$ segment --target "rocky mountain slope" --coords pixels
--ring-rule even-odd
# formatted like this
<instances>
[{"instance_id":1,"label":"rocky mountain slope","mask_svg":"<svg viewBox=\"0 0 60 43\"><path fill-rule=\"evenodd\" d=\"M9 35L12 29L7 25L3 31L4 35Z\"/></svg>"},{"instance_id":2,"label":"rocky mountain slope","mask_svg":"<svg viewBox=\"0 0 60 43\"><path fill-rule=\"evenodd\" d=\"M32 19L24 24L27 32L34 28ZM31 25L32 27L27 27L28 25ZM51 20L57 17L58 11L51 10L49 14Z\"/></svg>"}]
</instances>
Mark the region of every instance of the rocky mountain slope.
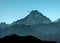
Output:
<instances>
[{"instance_id":1,"label":"rocky mountain slope","mask_svg":"<svg viewBox=\"0 0 60 43\"><path fill-rule=\"evenodd\" d=\"M32 10L29 14L29 15L22 19L16 21L11 24L10 25L10 26L6 28L1 31L0 32L0 38L1 38L7 35L16 34L20 36L24 36L31 35L37 37L38 39L45 40L49 40L47 41L51 40L49 41L55 41L59 42L60 40L60 23L59 25L60 21L56 22L51 22L51 20L45 16L41 13L40 13L36 10Z\"/></svg>"}]
</instances>

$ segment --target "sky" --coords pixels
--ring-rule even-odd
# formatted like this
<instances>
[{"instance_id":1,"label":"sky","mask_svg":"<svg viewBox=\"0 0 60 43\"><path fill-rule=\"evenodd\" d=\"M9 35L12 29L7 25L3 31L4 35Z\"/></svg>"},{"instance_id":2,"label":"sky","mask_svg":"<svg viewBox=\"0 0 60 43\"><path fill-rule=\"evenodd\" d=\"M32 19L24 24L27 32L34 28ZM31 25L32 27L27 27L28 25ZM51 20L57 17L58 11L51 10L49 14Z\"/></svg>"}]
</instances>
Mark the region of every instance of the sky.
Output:
<instances>
[{"instance_id":1,"label":"sky","mask_svg":"<svg viewBox=\"0 0 60 43\"><path fill-rule=\"evenodd\" d=\"M31 12L29 11L36 10L37 10L47 17L51 19L50 20L54 21L60 18L60 0L0 0L0 22L5 22L9 24L13 22L14 21L18 20L25 17L26 16Z\"/></svg>"}]
</instances>

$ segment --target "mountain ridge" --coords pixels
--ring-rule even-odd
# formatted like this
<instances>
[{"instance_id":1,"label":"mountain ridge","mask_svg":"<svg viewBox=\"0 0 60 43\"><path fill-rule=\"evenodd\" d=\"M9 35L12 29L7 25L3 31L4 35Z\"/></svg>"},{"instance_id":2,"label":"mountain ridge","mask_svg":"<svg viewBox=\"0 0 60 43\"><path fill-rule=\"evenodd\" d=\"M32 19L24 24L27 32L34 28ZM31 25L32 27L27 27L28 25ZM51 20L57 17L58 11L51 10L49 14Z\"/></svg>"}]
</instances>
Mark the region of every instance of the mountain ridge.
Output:
<instances>
[{"instance_id":1,"label":"mountain ridge","mask_svg":"<svg viewBox=\"0 0 60 43\"><path fill-rule=\"evenodd\" d=\"M24 18L12 23L11 25L10 23L10 26L2 30L2 32L0 29L0 37L3 37L7 35L16 34L20 36L22 36L31 35L36 37L42 40L50 40L59 42L60 40L60 24L58 23L54 23L49 20L51 19L49 19L43 15L43 14L38 12L38 11L35 10L31 12L30 11L29 15ZM48 24L47 22L48 20Z\"/></svg>"},{"instance_id":2,"label":"mountain ridge","mask_svg":"<svg viewBox=\"0 0 60 43\"><path fill-rule=\"evenodd\" d=\"M47 24L51 23L51 20L38 11L37 10L33 10L28 14L30 15L28 15L24 18L17 21L14 23L20 24L31 25L45 23L43 24ZM14 24L13 22L12 24Z\"/></svg>"},{"instance_id":3,"label":"mountain ridge","mask_svg":"<svg viewBox=\"0 0 60 43\"><path fill-rule=\"evenodd\" d=\"M6 43L7 41L8 43L11 42L12 43L13 42L17 43L15 42L20 43L57 43L54 41L43 41L35 37L30 35L26 36L19 36L15 34L13 34L9 36L6 36L0 39L0 42L2 42L2 41Z\"/></svg>"}]
</instances>

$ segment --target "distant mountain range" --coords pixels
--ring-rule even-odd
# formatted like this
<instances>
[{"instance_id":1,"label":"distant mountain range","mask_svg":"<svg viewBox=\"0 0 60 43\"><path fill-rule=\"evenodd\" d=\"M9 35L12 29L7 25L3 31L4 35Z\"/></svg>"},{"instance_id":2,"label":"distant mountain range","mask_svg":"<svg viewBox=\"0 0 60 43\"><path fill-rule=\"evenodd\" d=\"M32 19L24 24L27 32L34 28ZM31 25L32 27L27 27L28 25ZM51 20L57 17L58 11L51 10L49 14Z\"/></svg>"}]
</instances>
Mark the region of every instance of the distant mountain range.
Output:
<instances>
[{"instance_id":1,"label":"distant mountain range","mask_svg":"<svg viewBox=\"0 0 60 43\"><path fill-rule=\"evenodd\" d=\"M51 20L38 11L37 10L33 10L29 13L30 14L26 16L26 17L16 21L11 24L8 24L8 25L4 23L0 24L0 36L1 38L7 35L16 34L20 36L24 36L31 35L37 37L39 39L46 40L55 41L59 42L60 40L60 19L56 20L58 21L51 22ZM3 25L2 26L2 24L3 24ZM2 29L3 28L5 29Z\"/></svg>"}]
</instances>

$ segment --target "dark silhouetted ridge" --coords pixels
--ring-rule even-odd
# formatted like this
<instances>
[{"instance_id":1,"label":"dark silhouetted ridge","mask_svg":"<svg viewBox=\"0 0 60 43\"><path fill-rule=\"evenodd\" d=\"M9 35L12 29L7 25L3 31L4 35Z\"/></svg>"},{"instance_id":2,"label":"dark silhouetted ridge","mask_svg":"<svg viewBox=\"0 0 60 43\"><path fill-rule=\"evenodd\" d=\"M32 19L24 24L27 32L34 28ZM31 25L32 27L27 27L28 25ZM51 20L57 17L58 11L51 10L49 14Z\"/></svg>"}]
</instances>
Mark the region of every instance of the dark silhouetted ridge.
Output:
<instances>
[{"instance_id":1,"label":"dark silhouetted ridge","mask_svg":"<svg viewBox=\"0 0 60 43\"><path fill-rule=\"evenodd\" d=\"M13 42L14 43L57 43L53 41L44 41L40 40L35 37L31 36L18 36L15 34L14 34L10 36L6 36L1 39L0 38L0 42L8 43L6 42L11 43Z\"/></svg>"}]
</instances>

